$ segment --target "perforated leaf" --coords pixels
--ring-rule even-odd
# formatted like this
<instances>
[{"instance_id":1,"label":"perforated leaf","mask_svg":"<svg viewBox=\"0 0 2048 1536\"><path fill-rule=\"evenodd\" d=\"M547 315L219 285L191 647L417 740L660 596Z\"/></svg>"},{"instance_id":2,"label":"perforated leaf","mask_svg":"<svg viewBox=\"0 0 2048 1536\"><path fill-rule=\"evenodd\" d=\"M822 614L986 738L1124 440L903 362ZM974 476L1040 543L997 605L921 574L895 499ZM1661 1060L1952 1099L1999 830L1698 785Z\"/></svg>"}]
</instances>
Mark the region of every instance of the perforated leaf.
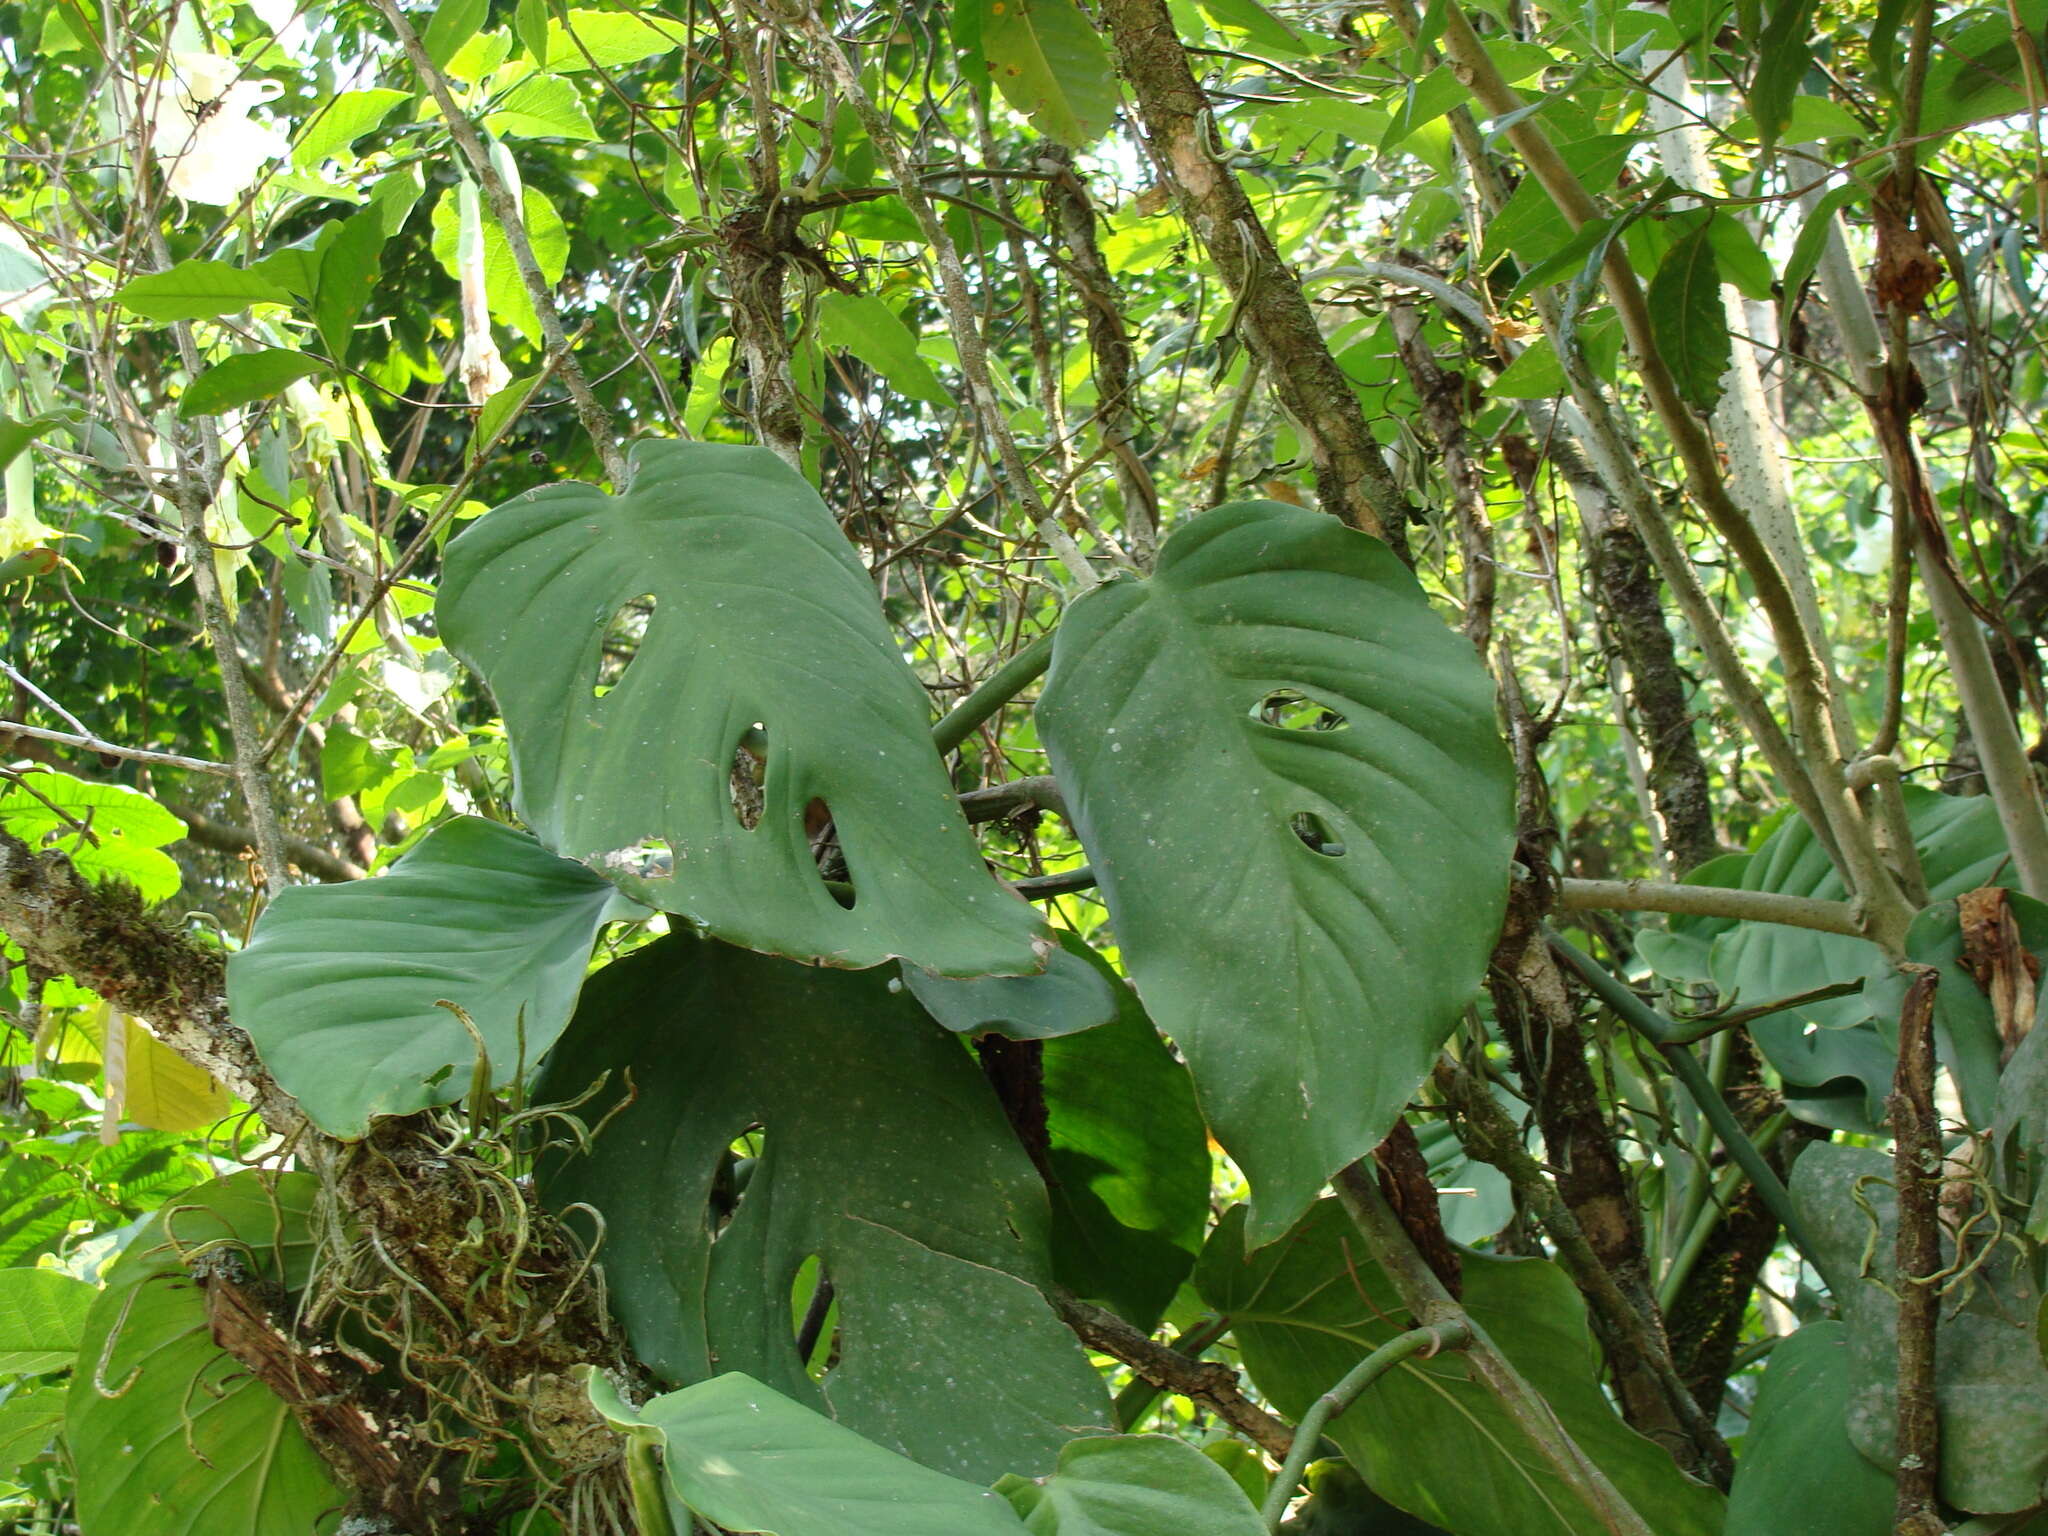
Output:
<instances>
[{"instance_id":1,"label":"perforated leaf","mask_svg":"<svg viewBox=\"0 0 2048 1536\"><path fill-rule=\"evenodd\" d=\"M1494 726L1492 687L1468 643L1445 627L1390 549L1324 515L1265 501L1221 508L1184 525L1167 540L1152 579L1111 583L1075 603L1062 624L1036 719L1075 825L1108 900L1123 958L1155 1023L1178 1043L1192 1068L1210 1127L1252 1183L1254 1243L1280 1235L1336 1169L1369 1152L1383 1137L1478 985L1502 915L1512 834L1509 760Z\"/></svg>"},{"instance_id":2,"label":"perforated leaf","mask_svg":"<svg viewBox=\"0 0 2048 1536\"><path fill-rule=\"evenodd\" d=\"M639 1358L673 1382L737 1369L932 1468L983 1483L1007 1471L1042 1471L1064 1442L1107 1418L1103 1385L1039 1291L1050 1280L1044 1189L972 1058L886 971L852 973L799 965L689 936L670 936L598 972L535 1089L538 1100L571 1099L609 1070L609 1087L580 1112L594 1125L617 1100L628 1068L636 1095L587 1154L543 1168L544 1197L556 1207L587 1201L606 1218L605 1263L612 1296ZM837 1291L837 1360L816 1383L806 1373L792 1325L792 1289L814 1256ZM733 1197L716 1182L726 1148L753 1127L761 1139L728 1222L716 1221Z\"/></svg>"},{"instance_id":3,"label":"perforated leaf","mask_svg":"<svg viewBox=\"0 0 2048 1536\"><path fill-rule=\"evenodd\" d=\"M250 944L228 961L230 1015L249 1034L273 1075L319 1127L338 1137L361 1136L374 1115L404 1113L462 1098L470 1089L479 1044L443 1000L465 1009L487 1049L494 1086L537 1062L568 1021L613 887L582 866L554 856L517 830L477 818L460 818L437 829L377 880L287 888L265 910Z\"/></svg>"},{"instance_id":4,"label":"perforated leaf","mask_svg":"<svg viewBox=\"0 0 2048 1536\"><path fill-rule=\"evenodd\" d=\"M825 506L799 475L766 450L698 443L640 443L629 490L617 497L573 482L527 493L475 522L451 544L437 608L443 638L492 685L510 734L518 812L547 846L604 872L639 900L684 916L738 945L858 969L897 955L944 975L1023 974L1042 967L1040 919L996 887L982 865L929 735L930 706L885 623L871 583ZM644 597L654 601L636 656L600 697L600 652L615 615ZM820 877L806 818L830 814L853 886L849 910ZM747 827L735 807L731 768L742 750L765 761L759 825Z\"/></svg>"}]
</instances>

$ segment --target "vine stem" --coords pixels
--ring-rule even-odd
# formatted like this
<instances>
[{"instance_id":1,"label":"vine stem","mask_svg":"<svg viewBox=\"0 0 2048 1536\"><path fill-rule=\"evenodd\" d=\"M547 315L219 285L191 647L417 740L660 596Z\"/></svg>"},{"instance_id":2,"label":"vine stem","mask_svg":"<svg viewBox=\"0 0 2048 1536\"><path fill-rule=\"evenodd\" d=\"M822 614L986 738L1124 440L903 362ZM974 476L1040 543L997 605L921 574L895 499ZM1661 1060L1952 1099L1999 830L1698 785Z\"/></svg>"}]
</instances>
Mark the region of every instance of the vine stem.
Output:
<instances>
[{"instance_id":1,"label":"vine stem","mask_svg":"<svg viewBox=\"0 0 2048 1536\"><path fill-rule=\"evenodd\" d=\"M1822 1252L1794 1206L1785 1185L1749 1137L1689 1047L1687 1030L1641 1000L1628 985L1560 936L1550 931L1545 935L1554 953L1616 1014L1658 1048L1732 1158L1739 1164L1800 1253L1837 1298L1849 1295L1846 1282L1821 1256Z\"/></svg>"},{"instance_id":2,"label":"vine stem","mask_svg":"<svg viewBox=\"0 0 2048 1536\"><path fill-rule=\"evenodd\" d=\"M1901 1010L1899 1054L1887 1107L1894 1139L1894 1184L1896 1197L1895 1270L1897 1291L1895 1485L1895 1536L1936 1536L1947 1528L1938 1511L1939 1437L1936 1373L1942 1261L1938 1205L1942 1166L1941 1132L1933 1091L1935 1068L1934 1007L1940 972L1930 966L1901 967L1912 975Z\"/></svg>"},{"instance_id":3,"label":"vine stem","mask_svg":"<svg viewBox=\"0 0 2048 1536\"><path fill-rule=\"evenodd\" d=\"M1051 660L1055 631L1046 631L1014 654L936 724L932 732L933 744L942 756L954 750L1016 695L1046 672Z\"/></svg>"},{"instance_id":4,"label":"vine stem","mask_svg":"<svg viewBox=\"0 0 2048 1536\"><path fill-rule=\"evenodd\" d=\"M623 490L630 474L609 411L597 400L579 364L570 352L570 339L526 230L522 210L492 161L487 145L456 99L445 75L435 64L394 0L376 0L377 8L387 20L419 77L429 88L502 233L540 325L546 347L571 397L580 424L592 443L615 490Z\"/></svg>"},{"instance_id":5,"label":"vine stem","mask_svg":"<svg viewBox=\"0 0 2048 1536\"><path fill-rule=\"evenodd\" d=\"M1418 1327L1396 1336L1366 1356L1331 1389L1319 1397L1298 1423L1286 1460L1271 1485L1261 1513L1269 1532L1278 1533L1292 1498L1328 1424L1351 1407L1377 1380L1402 1362L1418 1354L1428 1359L1446 1348L1462 1348L1471 1338L1470 1324L1456 1319L1433 1326Z\"/></svg>"},{"instance_id":6,"label":"vine stem","mask_svg":"<svg viewBox=\"0 0 2048 1536\"><path fill-rule=\"evenodd\" d=\"M1460 1324L1470 1332L1463 1350L1473 1373L1561 1479L1612 1536L1654 1536L1649 1525L1562 1426L1551 1407L1448 1292L1386 1202L1368 1161L1347 1166L1332 1179L1336 1193L1402 1302L1424 1328L1442 1329Z\"/></svg>"}]
</instances>

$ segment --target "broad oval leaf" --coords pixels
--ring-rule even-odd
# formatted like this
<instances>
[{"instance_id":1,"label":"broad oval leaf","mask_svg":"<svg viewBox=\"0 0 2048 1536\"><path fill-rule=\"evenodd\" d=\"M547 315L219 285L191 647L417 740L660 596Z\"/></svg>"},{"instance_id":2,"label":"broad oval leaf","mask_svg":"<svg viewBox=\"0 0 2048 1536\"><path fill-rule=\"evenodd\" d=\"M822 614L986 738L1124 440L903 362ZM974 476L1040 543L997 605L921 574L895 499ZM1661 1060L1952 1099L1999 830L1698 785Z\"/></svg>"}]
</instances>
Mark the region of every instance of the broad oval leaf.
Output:
<instances>
[{"instance_id":1,"label":"broad oval leaf","mask_svg":"<svg viewBox=\"0 0 2048 1536\"><path fill-rule=\"evenodd\" d=\"M2042 1291L2020 1246L1985 1237L1975 1272L1945 1291L1936 1341L1936 1387L1940 1432L1939 1491L1944 1502L1974 1514L2022 1512L2048 1500L2048 1369L2032 1337ZM1860 1276L1838 1300L1848 1332L1850 1389L1845 1415L1850 1438L1857 1450L1883 1468L1895 1455L1898 1307L1893 1284L1896 1205L1890 1156L1872 1148L1820 1142L1801 1153L1789 1181L1792 1200L1835 1273ZM1959 1262L1949 1233L1943 1232L1942 1261L1948 1267Z\"/></svg>"},{"instance_id":2,"label":"broad oval leaf","mask_svg":"<svg viewBox=\"0 0 2048 1536\"><path fill-rule=\"evenodd\" d=\"M549 853L520 831L478 818L459 818L434 831L379 879L287 888L266 907L248 947L228 959L228 1007L278 1081L320 1128L341 1138L365 1135L372 1118L460 1100L470 1090L478 1043L442 999L464 1008L484 1040L495 1087L538 1060L569 1020L614 887L581 865Z\"/></svg>"},{"instance_id":3,"label":"broad oval leaf","mask_svg":"<svg viewBox=\"0 0 2048 1536\"><path fill-rule=\"evenodd\" d=\"M271 1536L333 1532L347 1503L283 1402L212 1341L204 1290L186 1274L187 1259L204 1247L227 1241L266 1279L293 1289L304 1285L311 1262L310 1212L318 1189L312 1175L250 1171L201 1186L167 1205L137 1236L114 1264L86 1322L66 1409L65 1437L77 1467L77 1517L82 1536Z\"/></svg>"},{"instance_id":4,"label":"broad oval leaf","mask_svg":"<svg viewBox=\"0 0 2048 1536\"><path fill-rule=\"evenodd\" d=\"M1254 1244L1283 1233L1335 1171L1369 1152L1385 1135L1478 986L1502 916L1513 833L1509 760L1494 725L1491 685L1469 645L1438 621L1414 579L1385 545L1305 509L1265 501L1221 508L1180 527L1165 543L1153 578L1110 584L1076 602L1062 624L1036 719L1075 825L1108 900L1123 957L1155 1022L1183 1048L1211 1128L1251 1181Z\"/></svg>"},{"instance_id":5,"label":"broad oval leaf","mask_svg":"<svg viewBox=\"0 0 2048 1536\"><path fill-rule=\"evenodd\" d=\"M941 1471L985 1482L1008 1470L1041 1470L1067 1439L1107 1419L1105 1392L1079 1345L1046 1305L1048 1208L1040 1181L973 1060L886 972L851 973L798 964L688 935L672 935L598 971L536 1088L537 1102L574 1099L608 1071L607 1087L578 1112L594 1125L620 1102L629 1068L634 1096L584 1156L556 1158L540 1170L544 1198L557 1209L582 1201L603 1213L609 1291L639 1358L668 1380L695 1381L721 1370L742 1370L890 1448ZM837 1361L814 1383L792 1327L792 1290L814 1257L836 1289ZM751 1130L761 1142L736 1198L720 1176L728 1147Z\"/></svg>"},{"instance_id":6,"label":"broad oval leaf","mask_svg":"<svg viewBox=\"0 0 2048 1536\"><path fill-rule=\"evenodd\" d=\"M1031 1536L1264 1536L1261 1517L1228 1472L1188 1443L1158 1435L1104 1437L1074 1441L1062 1450L1056 1471L1048 1478L1005 1477L996 1486L1018 1513Z\"/></svg>"},{"instance_id":7,"label":"broad oval leaf","mask_svg":"<svg viewBox=\"0 0 2048 1536\"><path fill-rule=\"evenodd\" d=\"M617 497L580 483L534 490L478 520L451 543L437 607L443 638L491 684L507 721L519 814L555 852L590 863L636 897L748 947L858 969L898 955L942 975L1023 974L1043 967L1038 915L1000 890L984 869L929 736L929 704L887 627L870 581L819 497L794 470L763 448L647 441L635 447L631 486ZM636 655L609 691L594 697L606 629L622 609L647 596L655 605ZM815 805L829 812L854 887L849 910L820 877L806 818ZM743 749L766 760L759 824L749 829L733 806L732 764ZM667 845L660 865L642 859L650 845Z\"/></svg>"},{"instance_id":8,"label":"broad oval leaf","mask_svg":"<svg viewBox=\"0 0 2048 1536\"><path fill-rule=\"evenodd\" d=\"M1078 149L1092 143L1110 128L1119 100L1116 74L1100 31L1071 0L964 0L981 6L981 42L988 69L1006 103L1028 118L1041 133Z\"/></svg>"},{"instance_id":9,"label":"broad oval leaf","mask_svg":"<svg viewBox=\"0 0 2048 1536\"><path fill-rule=\"evenodd\" d=\"M132 314L157 323L216 318L241 311L257 303L290 304L291 293L265 276L221 261L192 260L133 279L115 293L116 300Z\"/></svg>"},{"instance_id":10,"label":"broad oval leaf","mask_svg":"<svg viewBox=\"0 0 2048 1536\"><path fill-rule=\"evenodd\" d=\"M1433 1359L1409 1358L1380 1379L1325 1431L1377 1494L1397 1506L1461 1536L1604 1536L1609 1527L1564 1484L1488 1389L1472 1378L1464 1355L1449 1351ZM1367 1355L1406 1328L1406 1312L1383 1273L1361 1249L1355 1229L1335 1199L1325 1199L1283 1240L1247 1256L1241 1207L1227 1214L1209 1239L1195 1276L1206 1303L1229 1316L1250 1376L1278 1412L1296 1419ZM1661 1536L1720 1536L1723 1504L1720 1494L1685 1477L1661 1448L1631 1430L1605 1398L1583 1301L1561 1269L1545 1260L1504 1258L1463 1251L1464 1307L1542 1396L1566 1431Z\"/></svg>"},{"instance_id":11,"label":"broad oval leaf","mask_svg":"<svg viewBox=\"0 0 2048 1536\"><path fill-rule=\"evenodd\" d=\"M1726 1536L1890 1536L1896 1494L1893 1479L1856 1451L1845 1428L1854 1384L1846 1326L1836 1320L1809 1322L1773 1347L1750 1421L1729 1499Z\"/></svg>"}]
</instances>

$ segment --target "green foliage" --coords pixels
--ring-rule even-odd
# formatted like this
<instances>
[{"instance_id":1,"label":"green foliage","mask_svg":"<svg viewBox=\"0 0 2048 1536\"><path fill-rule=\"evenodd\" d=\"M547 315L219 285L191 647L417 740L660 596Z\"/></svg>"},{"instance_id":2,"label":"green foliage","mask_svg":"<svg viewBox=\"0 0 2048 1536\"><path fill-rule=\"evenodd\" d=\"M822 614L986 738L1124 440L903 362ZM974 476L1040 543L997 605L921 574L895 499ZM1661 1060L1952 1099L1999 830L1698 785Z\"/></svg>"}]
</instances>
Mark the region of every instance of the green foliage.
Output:
<instances>
[{"instance_id":1,"label":"green foliage","mask_svg":"<svg viewBox=\"0 0 2048 1536\"><path fill-rule=\"evenodd\" d=\"M563 1155L542 1171L546 1199L558 1208L584 1201L604 1215L611 1293L640 1357L673 1382L698 1380L716 1368L738 1370L933 1468L979 1481L1045 1464L1077 1429L1104 1421L1107 1405L1098 1380L1037 1289L1050 1281L1046 1193L971 1059L885 972L851 973L752 954L715 941L673 935L606 967L594 977L535 1091L539 1101L577 1099L603 1076L608 1086L581 1113L617 1115L589 1155ZM793 1337L790 1290L814 1255L837 1290L836 1362L814 1383ZM751 1151L736 1169L727 1148L752 1134ZM620 1107L629 1073L635 1097Z\"/></svg>"},{"instance_id":2,"label":"green foliage","mask_svg":"<svg viewBox=\"0 0 2048 1536\"><path fill-rule=\"evenodd\" d=\"M1528 1536L1539 1531L1596 1534L1603 1528L1597 1515L1569 1492L1472 1373L1462 1354L1451 1351L1434 1358L1410 1357L1375 1384L1357 1407L1331 1423L1328 1434L1376 1493L1398 1507L1456 1532L1482 1536ZM1244 1210L1228 1212L1209 1237L1195 1278L1206 1302L1230 1316L1251 1377L1282 1412L1296 1417L1374 1349L1404 1329L1401 1307L1382 1271L1358 1250L1356 1234L1337 1202L1326 1198L1284 1240L1248 1253ZM1601 1394L1583 1303L1563 1271L1545 1261L1462 1253L1463 1307L1535 1384L1572 1437L1638 1509L1656 1509L1660 1536L1711 1536L1721 1528L1721 1496L1683 1476L1663 1452L1624 1425ZM1440 1475L1446 1460L1459 1470L1455 1478Z\"/></svg>"},{"instance_id":3,"label":"green foliage","mask_svg":"<svg viewBox=\"0 0 2048 1536\"><path fill-rule=\"evenodd\" d=\"M340 1494L283 1402L213 1341L205 1285L188 1271L201 1260L231 1282L303 1286L309 1274L312 1178L245 1171L189 1192L145 1225L111 1269L86 1321L66 1407L64 1433L73 1456L92 1473L79 1481L77 1515L83 1536L273 1536L282 1531L330 1532L338 1525Z\"/></svg>"},{"instance_id":4,"label":"green foliage","mask_svg":"<svg viewBox=\"0 0 2048 1536\"><path fill-rule=\"evenodd\" d=\"M1892 1480L1855 1450L1847 1430L1854 1387L1848 1330L1839 1322L1818 1321L1807 1324L1773 1348L1750 1420L1746 1450L1731 1492L1724 1536L1884 1536L1891 1531L1895 1494Z\"/></svg>"},{"instance_id":5,"label":"green foliage","mask_svg":"<svg viewBox=\"0 0 2048 1536\"><path fill-rule=\"evenodd\" d=\"M1008 104L1028 118L1039 132L1070 146L1083 147L1099 139L1108 127L1120 98L1110 56L1099 31L1072 0L960 0L978 9L979 35L988 74Z\"/></svg>"},{"instance_id":6,"label":"green foliage","mask_svg":"<svg viewBox=\"0 0 2048 1536\"><path fill-rule=\"evenodd\" d=\"M1160 1436L1109 1437L1075 1441L1062 1450L1055 1473L1039 1480L1009 1475L996 1484L1033 1536L1182 1536L1197 1530L1208 1536L1260 1536L1264 1528L1253 1506L1224 1470L1186 1443Z\"/></svg>"},{"instance_id":7,"label":"green foliage","mask_svg":"<svg viewBox=\"0 0 2048 1536\"><path fill-rule=\"evenodd\" d=\"M492 684L511 736L520 815L549 848L587 863L647 904L682 914L733 943L855 968L899 955L941 974L1027 973L1043 968L1037 919L997 890L981 869L929 741L926 703L879 614L867 579L814 491L766 450L650 442L637 449L632 487L615 498L581 485L547 488L500 509L452 542L437 611L446 641ZM622 677L603 685L600 647L616 615L643 597L653 599L641 647ZM826 807L853 889L850 909L820 876L806 820L813 803ZM763 802L758 826L745 825L732 800L735 753L759 753Z\"/></svg>"},{"instance_id":8,"label":"green foliage","mask_svg":"<svg viewBox=\"0 0 2048 1536\"><path fill-rule=\"evenodd\" d=\"M599 926L618 899L612 886L574 862L555 857L515 830L474 817L444 823L395 864L384 882L294 888L269 905L251 941L229 964L229 1006L282 1085L316 1124L335 1136L360 1137L374 1118L457 1101L471 1093L479 1070L486 1087L503 1086L540 1059L569 1021Z\"/></svg>"},{"instance_id":9,"label":"green foliage","mask_svg":"<svg viewBox=\"0 0 2048 1536\"><path fill-rule=\"evenodd\" d=\"M1501 916L1504 890L1483 872L1500 868L1511 846L1509 775L1484 677L1465 644L1443 626L1392 552L1324 517L1267 502L1213 511L1174 532L1150 581L1113 583L1070 607L1035 717L1115 921L1123 954L1151 1016L1186 1052L1212 1130L1245 1170L1254 1191L1253 1241L1271 1240L1295 1220L1334 1171L1369 1152L1383 1138L1476 989ZM1211 855L1219 839L1233 850L1229 887L1218 902ZM1435 959L1427 971L1398 965L1396 956L1426 941Z\"/></svg>"}]
</instances>

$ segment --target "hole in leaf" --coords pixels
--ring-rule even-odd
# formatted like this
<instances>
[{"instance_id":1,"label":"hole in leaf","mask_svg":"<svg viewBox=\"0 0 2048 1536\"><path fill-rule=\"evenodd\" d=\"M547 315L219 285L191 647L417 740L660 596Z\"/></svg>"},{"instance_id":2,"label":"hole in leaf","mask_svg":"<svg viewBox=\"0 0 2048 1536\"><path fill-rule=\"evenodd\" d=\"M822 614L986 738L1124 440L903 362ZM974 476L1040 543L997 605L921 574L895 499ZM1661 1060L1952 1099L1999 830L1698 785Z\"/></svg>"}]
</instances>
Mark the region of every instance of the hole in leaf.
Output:
<instances>
[{"instance_id":1,"label":"hole in leaf","mask_svg":"<svg viewBox=\"0 0 2048 1536\"><path fill-rule=\"evenodd\" d=\"M758 825L764 806L768 740L765 724L756 721L735 746L729 772L729 791L734 814L741 827L750 831Z\"/></svg>"},{"instance_id":2,"label":"hole in leaf","mask_svg":"<svg viewBox=\"0 0 2048 1536\"><path fill-rule=\"evenodd\" d=\"M628 601L617 609L606 628L601 644L597 671L592 690L593 697L601 697L620 686L632 662L636 659L656 606L657 596L650 591Z\"/></svg>"},{"instance_id":3,"label":"hole in leaf","mask_svg":"<svg viewBox=\"0 0 2048 1536\"><path fill-rule=\"evenodd\" d=\"M765 1130L757 1124L735 1139L721 1155L713 1176L706 1207L706 1223L714 1242L725 1233L736 1216L765 1151Z\"/></svg>"},{"instance_id":4,"label":"hole in leaf","mask_svg":"<svg viewBox=\"0 0 2048 1536\"><path fill-rule=\"evenodd\" d=\"M797 1352L808 1375L819 1381L836 1362L839 1346L839 1319L834 1282L825 1268L820 1254L807 1257L799 1268L791 1289L791 1318Z\"/></svg>"},{"instance_id":5,"label":"hole in leaf","mask_svg":"<svg viewBox=\"0 0 2048 1536\"><path fill-rule=\"evenodd\" d=\"M1318 814L1304 811L1294 814L1290 819L1290 828L1305 846L1315 852L1331 857L1342 857L1346 851L1344 843L1335 835Z\"/></svg>"},{"instance_id":6,"label":"hole in leaf","mask_svg":"<svg viewBox=\"0 0 2048 1536\"><path fill-rule=\"evenodd\" d=\"M853 909L856 896L829 805L821 798L813 798L804 809L804 830L821 877L834 900L843 908Z\"/></svg>"},{"instance_id":7,"label":"hole in leaf","mask_svg":"<svg viewBox=\"0 0 2048 1536\"><path fill-rule=\"evenodd\" d=\"M1252 708L1251 717L1262 723L1282 729L1302 731L1333 731L1349 729L1349 721L1343 714L1293 689L1279 689L1268 694Z\"/></svg>"},{"instance_id":8,"label":"hole in leaf","mask_svg":"<svg viewBox=\"0 0 2048 1536\"><path fill-rule=\"evenodd\" d=\"M595 855L588 861L599 867L600 872L612 878L630 877L646 881L672 880L675 873L673 850L665 840L649 838L632 845Z\"/></svg>"}]
</instances>

